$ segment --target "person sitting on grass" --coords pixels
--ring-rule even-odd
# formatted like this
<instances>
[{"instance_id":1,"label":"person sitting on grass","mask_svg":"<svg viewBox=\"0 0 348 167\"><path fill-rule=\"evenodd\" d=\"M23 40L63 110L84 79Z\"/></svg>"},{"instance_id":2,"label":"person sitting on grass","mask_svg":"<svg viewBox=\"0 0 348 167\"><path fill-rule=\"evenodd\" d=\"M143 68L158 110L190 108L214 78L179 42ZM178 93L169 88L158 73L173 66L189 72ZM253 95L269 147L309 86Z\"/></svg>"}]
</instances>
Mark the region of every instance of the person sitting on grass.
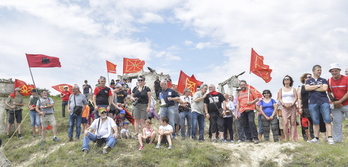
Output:
<instances>
[{"instance_id":1,"label":"person sitting on grass","mask_svg":"<svg viewBox=\"0 0 348 167\"><path fill-rule=\"evenodd\" d=\"M84 137L82 147L82 151L86 154L88 153L89 149L89 143L91 139L94 142L99 141L106 142L106 146L102 148L103 154L106 154L108 148L113 148L114 146L117 142L118 135L117 127L113 119L107 116L106 112L106 108L102 107L100 107L97 111L100 117L94 120L90 127L87 128L84 133ZM96 131L94 133L90 132L92 130Z\"/></svg>"},{"instance_id":2,"label":"person sitting on grass","mask_svg":"<svg viewBox=\"0 0 348 167\"><path fill-rule=\"evenodd\" d=\"M140 143L139 151L143 149L144 148L143 141L147 141L145 142L151 145L154 140L156 136L156 132L154 130L151 126L152 123L151 120L147 119L145 124L145 128L143 128L143 130L142 134L139 134L138 137L139 145Z\"/></svg>"},{"instance_id":3,"label":"person sitting on grass","mask_svg":"<svg viewBox=\"0 0 348 167\"><path fill-rule=\"evenodd\" d=\"M158 134L159 134L158 138L158 142L156 146L156 148L160 148L160 144L163 138L166 137L167 141L169 144L169 145L168 149L172 149L173 148L172 146L171 135L173 132L173 128L170 124L169 126L169 118L166 116L165 116L161 118L162 122L161 120L161 126L159 127Z\"/></svg>"},{"instance_id":4,"label":"person sitting on grass","mask_svg":"<svg viewBox=\"0 0 348 167\"><path fill-rule=\"evenodd\" d=\"M120 110L119 114L116 115L114 119L115 122L118 128L119 133L121 130L121 125L122 127L125 119L125 114L127 113L123 110ZM119 136L122 134L118 134Z\"/></svg>"},{"instance_id":5,"label":"person sitting on grass","mask_svg":"<svg viewBox=\"0 0 348 167\"><path fill-rule=\"evenodd\" d=\"M129 131L128 126L129 128L128 124L129 126L129 122L123 122L123 129L122 127L120 134L121 132L121 138L130 139Z\"/></svg>"}]
</instances>

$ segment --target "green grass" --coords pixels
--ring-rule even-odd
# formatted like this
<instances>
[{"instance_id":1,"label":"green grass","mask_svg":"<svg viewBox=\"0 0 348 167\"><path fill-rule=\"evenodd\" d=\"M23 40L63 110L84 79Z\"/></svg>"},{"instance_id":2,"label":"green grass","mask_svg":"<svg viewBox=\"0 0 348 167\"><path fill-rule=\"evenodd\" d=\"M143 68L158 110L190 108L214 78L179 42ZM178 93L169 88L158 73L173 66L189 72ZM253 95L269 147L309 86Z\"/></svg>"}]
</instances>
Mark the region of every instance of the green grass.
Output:
<instances>
[{"instance_id":1,"label":"green grass","mask_svg":"<svg viewBox=\"0 0 348 167\"><path fill-rule=\"evenodd\" d=\"M131 139L123 139L119 140L115 147L109 150L109 153L105 155L101 154L102 148L94 145L90 142L90 151L88 155L84 157L81 149L82 141L74 142L66 142L68 139L67 135L68 127L68 117L62 119L61 112L61 100L57 97L53 97L55 104L55 115L58 127L58 138L62 140L58 142L52 142L53 135L51 129L46 136L46 144L43 146L39 146L39 137L35 138L31 137L31 131L29 115L24 119L22 129L23 139L19 139L15 136L3 149L4 153L11 162L16 166L25 164L31 166L45 166L49 167L62 166L157 166L162 167L179 166L198 166L202 167L219 166L240 166L235 163L236 157L232 157L232 152L240 154L238 161L249 165L249 156L243 154L243 150L233 150L223 147L217 147L208 142L195 142L191 140L182 140L179 138L173 141L174 149L168 150L166 145L162 145L161 149L156 149L154 144L146 145L142 151L138 151L139 144L137 140ZM338 143L335 145L328 145L327 143L311 144L304 142L300 136L298 145L295 149L289 148L284 148L280 150L283 155L291 156L292 160L282 165L287 167L298 166L347 166L348 160L346 157L348 154L348 143L347 139L348 135L347 119L344 124L344 143ZM269 159L265 159L258 162L260 166L265 166L269 167L278 166L277 162ZM2 134L3 146L8 140L6 136ZM23 118L29 111L25 106L23 112ZM154 127L158 127L158 121L154 121ZM254 149L254 145L250 145L250 150ZM207 135L208 124L205 129ZM132 125L129 130L133 131ZM83 139L83 135L81 135L80 139ZM25 98L26 103L29 99Z\"/></svg>"}]
</instances>

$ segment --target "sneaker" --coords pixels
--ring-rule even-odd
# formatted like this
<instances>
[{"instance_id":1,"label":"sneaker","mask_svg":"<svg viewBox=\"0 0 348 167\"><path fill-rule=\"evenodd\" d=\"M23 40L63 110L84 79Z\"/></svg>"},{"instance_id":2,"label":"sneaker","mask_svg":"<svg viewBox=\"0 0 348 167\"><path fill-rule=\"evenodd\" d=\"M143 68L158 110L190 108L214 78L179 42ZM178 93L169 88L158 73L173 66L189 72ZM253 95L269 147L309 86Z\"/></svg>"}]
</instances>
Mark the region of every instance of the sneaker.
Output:
<instances>
[{"instance_id":1,"label":"sneaker","mask_svg":"<svg viewBox=\"0 0 348 167\"><path fill-rule=\"evenodd\" d=\"M234 143L234 140L230 140L231 143Z\"/></svg>"},{"instance_id":2,"label":"sneaker","mask_svg":"<svg viewBox=\"0 0 348 167\"><path fill-rule=\"evenodd\" d=\"M213 143L217 143L217 139L213 139L212 141Z\"/></svg>"},{"instance_id":3,"label":"sneaker","mask_svg":"<svg viewBox=\"0 0 348 167\"><path fill-rule=\"evenodd\" d=\"M87 155L88 154L88 150L84 149L86 150L83 150L84 155L83 156Z\"/></svg>"},{"instance_id":4,"label":"sneaker","mask_svg":"<svg viewBox=\"0 0 348 167\"><path fill-rule=\"evenodd\" d=\"M243 142L242 141L242 140L238 140L237 143Z\"/></svg>"},{"instance_id":5,"label":"sneaker","mask_svg":"<svg viewBox=\"0 0 348 167\"><path fill-rule=\"evenodd\" d=\"M68 142L72 142L73 140L73 138L69 138Z\"/></svg>"},{"instance_id":6,"label":"sneaker","mask_svg":"<svg viewBox=\"0 0 348 167\"><path fill-rule=\"evenodd\" d=\"M144 147L145 146L140 146L139 149L140 152Z\"/></svg>"},{"instance_id":7,"label":"sneaker","mask_svg":"<svg viewBox=\"0 0 348 167\"><path fill-rule=\"evenodd\" d=\"M254 144L258 144L260 141L257 139L255 139L253 140Z\"/></svg>"},{"instance_id":8,"label":"sneaker","mask_svg":"<svg viewBox=\"0 0 348 167\"><path fill-rule=\"evenodd\" d=\"M315 138L312 138L314 139L307 141L310 143L319 143L319 140Z\"/></svg>"},{"instance_id":9,"label":"sneaker","mask_svg":"<svg viewBox=\"0 0 348 167\"><path fill-rule=\"evenodd\" d=\"M31 136L35 138L37 136L33 135Z\"/></svg>"},{"instance_id":10,"label":"sneaker","mask_svg":"<svg viewBox=\"0 0 348 167\"><path fill-rule=\"evenodd\" d=\"M53 141L61 141L56 137L55 138L54 136Z\"/></svg>"},{"instance_id":11,"label":"sneaker","mask_svg":"<svg viewBox=\"0 0 348 167\"><path fill-rule=\"evenodd\" d=\"M171 150L173 148L172 145L169 145L168 149Z\"/></svg>"},{"instance_id":12,"label":"sneaker","mask_svg":"<svg viewBox=\"0 0 348 167\"><path fill-rule=\"evenodd\" d=\"M157 144L156 147L158 150L160 148L160 144Z\"/></svg>"},{"instance_id":13,"label":"sneaker","mask_svg":"<svg viewBox=\"0 0 348 167\"><path fill-rule=\"evenodd\" d=\"M328 138L327 141L328 139L328 144L332 145L336 143L334 142L333 138Z\"/></svg>"},{"instance_id":14,"label":"sneaker","mask_svg":"<svg viewBox=\"0 0 348 167\"><path fill-rule=\"evenodd\" d=\"M104 147L102 151L103 154L107 154L108 152L107 153L107 148Z\"/></svg>"},{"instance_id":15,"label":"sneaker","mask_svg":"<svg viewBox=\"0 0 348 167\"><path fill-rule=\"evenodd\" d=\"M20 134L18 134L18 138L21 139L22 139L22 135Z\"/></svg>"},{"instance_id":16,"label":"sneaker","mask_svg":"<svg viewBox=\"0 0 348 167\"><path fill-rule=\"evenodd\" d=\"M222 139L220 139L220 143L227 142L226 140Z\"/></svg>"}]
</instances>

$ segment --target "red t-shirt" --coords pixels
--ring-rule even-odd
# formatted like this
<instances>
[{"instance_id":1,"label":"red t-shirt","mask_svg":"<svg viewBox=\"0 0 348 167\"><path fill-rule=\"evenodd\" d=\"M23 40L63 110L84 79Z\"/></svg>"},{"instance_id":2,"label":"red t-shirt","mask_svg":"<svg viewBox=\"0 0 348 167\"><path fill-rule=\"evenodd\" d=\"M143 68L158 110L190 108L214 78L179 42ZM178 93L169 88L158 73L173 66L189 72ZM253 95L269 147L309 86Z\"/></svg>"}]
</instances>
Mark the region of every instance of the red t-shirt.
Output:
<instances>
[{"instance_id":1,"label":"red t-shirt","mask_svg":"<svg viewBox=\"0 0 348 167\"><path fill-rule=\"evenodd\" d=\"M328 92L333 92L334 96L337 100L340 100L348 91L348 77L343 75L341 75L341 76L338 80L334 80L331 76L331 78L329 78L328 83L329 85ZM348 105L348 100L346 100L341 104L344 105Z\"/></svg>"},{"instance_id":2,"label":"red t-shirt","mask_svg":"<svg viewBox=\"0 0 348 167\"><path fill-rule=\"evenodd\" d=\"M69 101L69 98L71 94L69 91L63 91L62 93L61 91L62 101Z\"/></svg>"}]
</instances>

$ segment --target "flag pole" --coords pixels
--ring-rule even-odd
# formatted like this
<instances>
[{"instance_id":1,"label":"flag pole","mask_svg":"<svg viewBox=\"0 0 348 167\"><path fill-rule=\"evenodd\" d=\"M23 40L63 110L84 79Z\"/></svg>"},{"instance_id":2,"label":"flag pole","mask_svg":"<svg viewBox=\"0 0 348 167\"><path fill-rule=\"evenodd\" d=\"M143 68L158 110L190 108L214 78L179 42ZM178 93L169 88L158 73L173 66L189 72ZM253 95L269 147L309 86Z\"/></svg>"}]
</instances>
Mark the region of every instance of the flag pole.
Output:
<instances>
[{"instance_id":1,"label":"flag pole","mask_svg":"<svg viewBox=\"0 0 348 167\"><path fill-rule=\"evenodd\" d=\"M250 90L251 86L250 79L251 81L250 77L251 79L250 75L251 77L251 72L249 70L249 79L248 84L249 82L248 89L248 101L249 103L250 95Z\"/></svg>"}]
</instances>

